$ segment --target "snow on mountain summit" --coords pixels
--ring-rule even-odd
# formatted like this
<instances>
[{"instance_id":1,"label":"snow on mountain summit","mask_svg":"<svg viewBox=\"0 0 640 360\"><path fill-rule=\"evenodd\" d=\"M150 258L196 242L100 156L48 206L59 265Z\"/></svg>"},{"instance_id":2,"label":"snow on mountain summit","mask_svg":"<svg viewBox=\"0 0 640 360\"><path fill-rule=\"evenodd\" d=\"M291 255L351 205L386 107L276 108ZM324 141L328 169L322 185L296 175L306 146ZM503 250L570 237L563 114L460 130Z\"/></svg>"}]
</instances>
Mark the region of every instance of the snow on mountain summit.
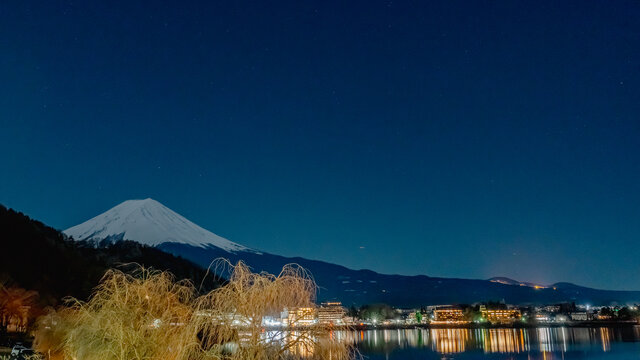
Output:
<instances>
[{"instance_id":1,"label":"snow on mountain summit","mask_svg":"<svg viewBox=\"0 0 640 360\"><path fill-rule=\"evenodd\" d=\"M199 226L173 211L155 200L149 198L142 200L128 200L97 216L85 222L65 230L64 233L78 240L99 240L107 238L114 238L134 241L151 246L156 246L160 244L169 242L176 243L181 243L203 248L214 246L231 252L240 251L253 251L248 248L221 237Z\"/></svg>"}]
</instances>

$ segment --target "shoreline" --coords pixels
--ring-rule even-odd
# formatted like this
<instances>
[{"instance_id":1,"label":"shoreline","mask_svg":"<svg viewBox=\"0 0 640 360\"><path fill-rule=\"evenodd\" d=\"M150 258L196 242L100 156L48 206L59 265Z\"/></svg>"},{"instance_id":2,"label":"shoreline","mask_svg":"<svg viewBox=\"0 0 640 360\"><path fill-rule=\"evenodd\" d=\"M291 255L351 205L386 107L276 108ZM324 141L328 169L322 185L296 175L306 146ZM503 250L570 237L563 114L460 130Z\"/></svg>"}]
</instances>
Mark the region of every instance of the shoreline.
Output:
<instances>
[{"instance_id":1,"label":"shoreline","mask_svg":"<svg viewBox=\"0 0 640 360\"><path fill-rule=\"evenodd\" d=\"M517 329L540 328L561 328L565 327L574 328L589 328L612 327L631 327L640 325L638 321L616 322L587 321L589 322L558 323L540 324L514 323L515 324L479 324L475 323L463 324L431 324L409 325L367 325L337 326L332 328L336 330L354 330L358 331L369 330L400 330L423 329Z\"/></svg>"}]
</instances>

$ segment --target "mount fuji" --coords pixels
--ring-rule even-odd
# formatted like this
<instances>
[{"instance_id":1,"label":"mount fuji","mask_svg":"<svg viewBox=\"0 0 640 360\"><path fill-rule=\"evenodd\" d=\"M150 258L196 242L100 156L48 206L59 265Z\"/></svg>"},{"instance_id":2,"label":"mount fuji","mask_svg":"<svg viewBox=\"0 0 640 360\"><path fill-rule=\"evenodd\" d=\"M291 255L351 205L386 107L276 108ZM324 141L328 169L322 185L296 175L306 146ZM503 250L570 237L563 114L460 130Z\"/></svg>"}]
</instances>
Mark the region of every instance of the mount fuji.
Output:
<instances>
[{"instance_id":1,"label":"mount fuji","mask_svg":"<svg viewBox=\"0 0 640 360\"><path fill-rule=\"evenodd\" d=\"M148 198L143 200L128 200L97 216L83 223L65 230L64 233L78 240L133 240L152 247L165 243L183 244L206 249L212 247L232 252L239 251L253 251L248 248L223 238L197 225L153 199Z\"/></svg>"},{"instance_id":2,"label":"mount fuji","mask_svg":"<svg viewBox=\"0 0 640 360\"><path fill-rule=\"evenodd\" d=\"M354 270L331 263L298 257L290 258L252 249L223 238L197 225L153 199L126 201L87 221L63 231L77 241L114 242L121 240L132 240L187 259L205 268L216 258L222 257L234 262L242 260L255 270L278 274L284 264L297 263L310 271L319 287L317 296L319 301L339 300L348 305L357 305L377 303L385 303L400 307L413 307L436 304L470 303L484 301L503 301L513 304L527 304L572 302L593 304L628 303L640 302L640 291L616 291L600 290L564 283L536 287L502 281L443 278L424 276L385 275L368 270Z\"/></svg>"}]
</instances>

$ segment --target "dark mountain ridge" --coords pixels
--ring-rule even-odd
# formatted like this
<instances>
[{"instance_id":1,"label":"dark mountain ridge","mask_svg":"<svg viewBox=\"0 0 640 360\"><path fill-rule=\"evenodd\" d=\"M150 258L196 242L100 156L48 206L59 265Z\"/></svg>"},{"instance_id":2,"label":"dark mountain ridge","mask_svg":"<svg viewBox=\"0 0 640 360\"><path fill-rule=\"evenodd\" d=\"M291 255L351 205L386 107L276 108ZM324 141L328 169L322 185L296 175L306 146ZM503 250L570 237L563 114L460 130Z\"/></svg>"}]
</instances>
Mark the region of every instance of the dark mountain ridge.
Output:
<instances>
[{"instance_id":1,"label":"dark mountain ridge","mask_svg":"<svg viewBox=\"0 0 640 360\"><path fill-rule=\"evenodd\" d=\"M354 270L338 265L316 260L311 260L299 257L285 257L262 252L229 252L212 246L205 249L177 243L162 243L158 248L173 254L189 259L206 268L214 258L223 257L233 261L243 260L257 271L278 272L284 264L293 263L299 264L311 272L319 287L318 301L338 300L347 305L359 305L377 303L385 303L400 307L416 307L443 304L463 304L492 301L502 301L512 304L544 304L568 302L583 304L599 305L640 303L640 291L619 291L601 290L565 283L560 283L544 288L505 284L488 280L463 279L432 277L424 275L410 276L380 274L370 270Z\"/></svg>"}]
</instances>

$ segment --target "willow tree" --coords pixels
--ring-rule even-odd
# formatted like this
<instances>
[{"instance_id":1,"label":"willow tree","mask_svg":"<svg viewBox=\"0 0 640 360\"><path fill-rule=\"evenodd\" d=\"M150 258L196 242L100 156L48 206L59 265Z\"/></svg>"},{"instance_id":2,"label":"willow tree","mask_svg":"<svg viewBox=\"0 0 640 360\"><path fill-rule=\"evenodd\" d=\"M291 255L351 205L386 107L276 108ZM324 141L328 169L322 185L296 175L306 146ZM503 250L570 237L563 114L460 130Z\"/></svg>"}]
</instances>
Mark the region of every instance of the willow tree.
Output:
<instances>
[{"instance_id":1,"label":"willow tree","mask_svg":"<svg viewBox=\"0 0 640 360\"><path fill-rule=\"evenodd\" d=\"M126 274L118 270L108 271L88 302L69 300L67 307L40 319L35 344L38 350L62 359L84 359L88 360L113 359L182 359L181 354L188 343L185 338L185 331L192 315L193 287L188 281L176 282L169 273L141 269L132 274Z\"/></svg>"},{"instance_id":2,"label":"willow tree","mask_svg":"<svg viewBox=\"0 0 640 360\"><path fill-rule=\"evenodd\" d=\"M315 283L309 274L299 266L287 265L279 275L252 272L243 262L233 265L226 261L219 261L217 270L226 270L229 279L226 284L202 296L196 296L196 288L188 281L176 281L170 273L142 269L130 274L115 269L108 272L87 302L72 300L63 308L49 314L38 322L35 345L39 351L61 360L81 359L86 360L195 360L218 359L238 360L285 359L351 359L354 353L350 345L336 339L330 330L315 324L302 328L273 330L265 329L261 321L267 316L278 315L284 309L314 308Z\"/></svg>"}]
</instances>

